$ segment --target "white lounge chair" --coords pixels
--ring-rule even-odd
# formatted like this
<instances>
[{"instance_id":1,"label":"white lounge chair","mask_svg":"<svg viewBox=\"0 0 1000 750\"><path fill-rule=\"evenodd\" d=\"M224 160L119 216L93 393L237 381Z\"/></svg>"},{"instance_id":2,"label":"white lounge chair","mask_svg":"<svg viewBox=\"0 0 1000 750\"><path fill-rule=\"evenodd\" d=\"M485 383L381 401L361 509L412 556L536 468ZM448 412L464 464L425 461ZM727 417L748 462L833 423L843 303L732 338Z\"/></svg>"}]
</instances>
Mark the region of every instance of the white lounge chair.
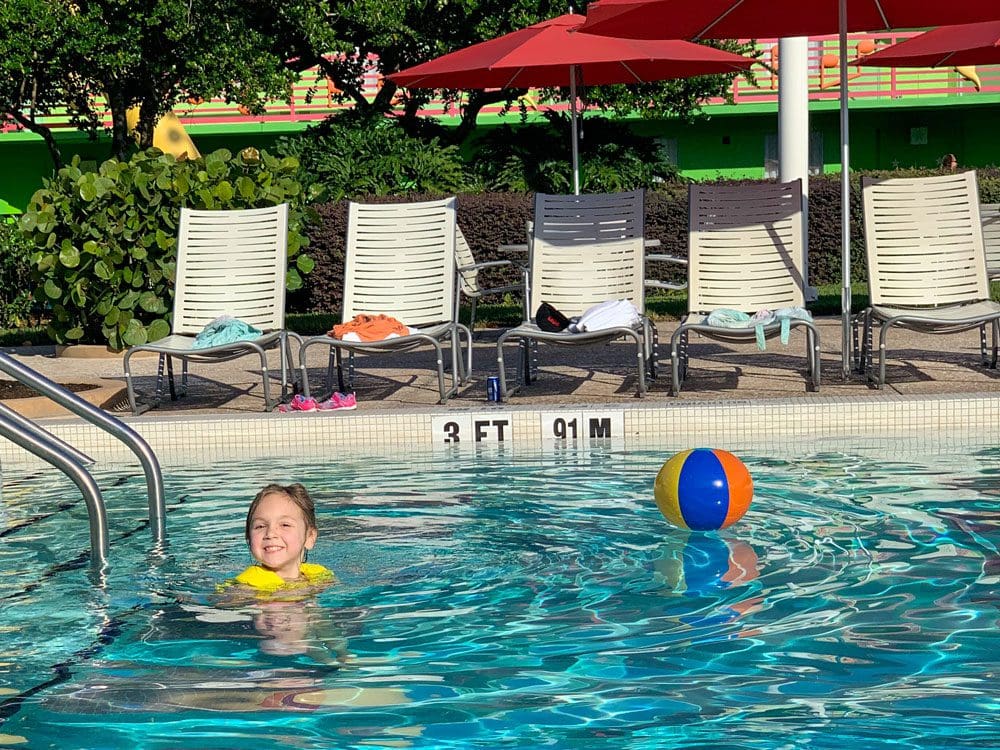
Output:
<instances>
[{"instance_id":1,"label":"white lounge chair","mask_svg":"<svg viewBox=\"0 0 1000 750\"><path fill-rule=\"evenodd\" d=\"M981 359L988 367L996 367L1000 314L1000 305L990 299L975 171L923 178L862 179L862 195L870 306L856 317L855 338L859 324L863 329L859 366L878 389L884 385L887 337L890 327L898 326L926 333L947 334L979 328ZM879 325L879 367L873 378L873 327ZM986 324L992 327L992 358L987 357Z\"/></svg>"},{"instance_id":2,"label":"white lounge chair","mask_svg":"<svg viewBox=\"0 0 1000 750\"><path fill-rule=\"evenodd\" d=\"M187 390L188 362L210 364L256 353L260 359L265 410L270 411L275 405L271 397L266 350L276 347L280 350L282 398L286 395L289 384L290 353L288 337L299 337L284 330L285 284L288 232L288 205L282 204L267 208L223 211L182 208L180 214L171 333L162 339L127 349L123 361L129 402L134 415L147 410L161 401L165 364L172 398L178 395L174 387L172 358L183 360L180 396ZM196 336L211 322L226 314L263 332L261 336L206 348L194 348ZM159 363L154 403L141 405L137 402L130 366L131 357L142 351L159 353Z\"/></svg>"},{"instance_id":3,"label":"white lounge chair","mask_svg":"<svg viewBox=\"0 0 1000 750\"><path fill-rule=\"evenodd\" d=\"M413 330L410 334L374 341L355 341L335 338L328 334L305 339L299 351L304 395L310 396L306 367L306 350L318 344L331 348L325 387L332 390L332 373L336 365L339 391L353 390L354 354L407 349L430 344L435 350L441 404L446 403L471 371L471 332L459 322L456 289L456 221L454 197L435 201L376 204L349 203L345 259L345 278L341 321L347 323L359 315L388 315ZM443 342L450 346L451 387L446 387ZM462 361L460 333L465 333L468 344L468 365ZM345 382L341 353L349 352L349 373Z\"/></svg>"},{"instance_id":4,"label":"white lounge chair","mask_svg":"<svg viewBox=\"0 0 1000 750\"><path fill-rule=\"evenodd\" d=\"M760 183L730 186L692 184L689 189L689 236L688 311L671 338L672 393L677 396L687 373L689 356L688 341L691 331L713 340L731 343L748 343L758 339L757 327L752 325L729 328L709 324L710 315L717 310L735 311L751 316L763 309L778 314L805 309L802 239L801 181L786 183ZM782 335L782 329L805 328L807 383L813 390L820 387L819 334L811 317L787 317L785 322L779 317L760 327L765 341Z\"/></svg>"},{"instance_id":5,"label":"white lounge chair","mask_svg":"<svg viewBox=\"0 0 1000 750\"><path fill-rule=\"evenodd\" d=\"M992 281L1000 281L1000 204L980 204L980 215L982 224L988 279Z\"/></svg>"},{"instance_id":6,"label":"white lounge chair","mask_svg":"<svg viewBox=\"0 0 1000 750\"><path fill-rule=\"evenodd\" d=\"M594 305L611 300L628 300L642 313L644 304L644 223L642 190L612 194L582 195L558 195L536 194L530 253L530 273L526 278L527 311L533 314L544 301L568 317L578 316ZM555 332L543 331L530 319L500 335L497 345L497 358L502 398L506 399L520 387L530 382L536 369L529 359L536 351L535 342L571 346L609 342L623 337L632 339L636 347L635 359L638 373L637 392L640 397L647 392L646 375L655 375L655 328L643 314L636 325L575 333L567 330ZM503 345L512 340L521 345L523 383L508 388Z\"/></svg>"}]
</instances>

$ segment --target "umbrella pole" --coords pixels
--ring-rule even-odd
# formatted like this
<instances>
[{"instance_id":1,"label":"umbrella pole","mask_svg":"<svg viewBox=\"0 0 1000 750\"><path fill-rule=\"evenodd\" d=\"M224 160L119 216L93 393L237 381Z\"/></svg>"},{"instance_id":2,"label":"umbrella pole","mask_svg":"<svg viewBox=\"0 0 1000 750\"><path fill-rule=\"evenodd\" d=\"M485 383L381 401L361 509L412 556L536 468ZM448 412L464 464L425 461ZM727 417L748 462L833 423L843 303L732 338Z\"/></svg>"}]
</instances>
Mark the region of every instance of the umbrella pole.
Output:
<instances>
[{"instance_id":1,"label":"umbrella pole","mask_svg":"<svg viewBox=\"0 0 1000 750\"><path fill-rule=\"evenodd\" d=\"M850 214L850 202L848 94L847 17L847 0L839 0L839 37L841 158L842 236L842 373L844 380L849 378L852 362L851 319L852 296L851 283Z\"/></svg>"},{"instance_id":2,"label":"umbrella pole","mask_svg":"<svg viewBox=\"0 0 1000 750\"><path fill-rule=\"evenodd\" d=\"M570 97L571 119L571 145L574 195L579 195L580 191L579 184L579 164L578 131L577 94L576 66L570 66Z\"/></svg>"}]
</instances>

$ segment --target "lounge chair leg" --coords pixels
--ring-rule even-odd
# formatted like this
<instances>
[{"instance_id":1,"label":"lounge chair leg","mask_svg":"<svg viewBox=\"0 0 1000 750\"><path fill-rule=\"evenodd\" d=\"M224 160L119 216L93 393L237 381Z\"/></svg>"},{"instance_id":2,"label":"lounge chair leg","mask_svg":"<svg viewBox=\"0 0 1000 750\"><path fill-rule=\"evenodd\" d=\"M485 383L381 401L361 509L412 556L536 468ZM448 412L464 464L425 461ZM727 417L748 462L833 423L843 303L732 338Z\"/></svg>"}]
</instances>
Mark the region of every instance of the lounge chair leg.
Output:
<instances>
[{"instance_id":1,"label":"lounge chair leg","mask_svg":"<svg viewBox=\"0 0 1000 750\"><path fill-rule=\"evenodd\" d=\"M635 334L638 385L637 388L637 397L641 398L644 397L647 391L646 380L646 337Z\"/></svg>"},{"instance_id":2,"label":"lounge chair leg","mask_svg":"<svg viewBox=\"0 0 1000 750\"><path fill-rule=\"evenodd\" d=\"M166 369L166 373L164 376L167 381L167 388L170 392L170 401L177 401L177 389L174 384L174 358L169 355L164 355L163 358L165 361ZM159 382L157 382L156 394L158 399L160 396Z\"/></svg>"},{"instance_id":3,"label":"lounge chair leg","mask_svg":"<svg viewBox=\"0 0 1000 750\"><path fill-rule=\"evenodd\" d=\"M265 404L265 412L270 412L273 407L270 391L269 372L266 357L266 353L263 349L259 349L258 352L260 358L262 375L263 391L263 396Z\"/></svg>"},{"instance_id":4,"label":"lounge chair leg","mask_svg":"<svg viewBox=\"0 0 1000 750\"><path fill-rule=\"evenodd\" d=\"M269 372L265 361L262 365L263 394L265 405L265 412L270 412L274 407L270 393Z\"/></svg>"},{"instance_id":5,"label":"lounge chair leg","mask_svg":"<svg viewBox=\"0 0 1000 750\"><path fill-rule=\"evenodd\" d=\"M671 339L671 391L670 395L675 396L679 394L681 387L681 355L680 348L682 343L681 338L684 334L683 328L674 333Z\"/></svg>"},{"instance_id":6,"label":"lounge chair leg","mask_svg":"<svg viewBox=\"0 0 1000 750\"><path fill-rule=\"evenodd\" d=\"M507 400L518 387L516 383L514 388L508 388L506 377L506 370L503 349L504 344L508 338L505 332L498 339L497 343L496 358L499 380L499 392L498 397L501 402ZM517 343L522 354L522 360L519 364L519 367L525 367L524 349L525 343L525 339L519 339Z\"/></svg>"},{"instance_id":7,"label":"lounge chair leg","mask_svg":"<svg viewBox=\"0 0 1000 750\"><path fill-rule=\"evenodd\" d=\"M310 391L307 373L307 368L303 359L300 363L300 384L301 392L304 398L310 398Z\"/></svg>"},{"instance_id":8,"label":"lounge chair leg","mask_svg":"<svg viewBox=\"0 0 1000 750\"><path fill-rule=\"evenodd\" d=\"M873 349L874 345L873 338L873 323L871 311L864 313L863 324L861 356L858 371L866 377L866 380L870 381L873 364Z\"/></svg>"},{"instance_id":9,"label":"lounge chair leg","mask_svg":"<svg viewBox=\"0 0 1000 750\"><path fill-rule=\"evenodd\" d=\"M343 356L342 352L339 348L335 348L331 352L331 356L335 363L337 376L338 392L346 392L346 387L343 369ZM352 352L349 356L349 367L353 368L353 362L350 358L354 357ZM332 390L332 378L329 378L328 386L328 390Z\"/></svg>"},{"instance_id":10,"label":"lounge chair leg","mask_svg":"<svg viewBox=\"0 0 1000 750\"><path fill-rule=\"evenodd\" d=\"M651 342L651 348L648 354L648 372L650 380L656 380L658 375L657 371L658 365L658 330L654 322L647 321L647 341Z\"/></svg>"},{"instance_id":11,"label":"lounge chair leg","mask_svg":"<svg viewBox=\"0 0 1000 750\"><path fill-rule=\"evenodd\" d=\"M876 384L876 389L882 389L885 382L886 358L888 324L883 323L880 331L879 344L879 367L878 378Z\"/></svg>"},{"instance_id":12,"label":"lounge chair leg","mask_svg":"<svg viewBox=\"0 0 1000 750\"><path fill-rule=\"evenodd\" d=\"M285 333L281 332L278 343L281 380L281 399L282 401L286 398L289 375L290 348L288 344L288 339Z\"/></svg>"},{"instance_id":13,"label":"lounge chair leg","mask_svg":"<svg viewBox=\"0 0 1000 750\"><path fill-rule=\"evenodd\" d=\"M437 370L439 383L439 394L440 396L439 403L443 405L447 403L449 396L445 381L445 373L443 352L439 344L435 344ZM457 373L453 372L453 379L457 379Z\"/></svg>"},{"instance_id":14,"label":"lounge chair leg","mask_svg":"<svg viewBox=\"0 0 1000 750\"><path fill-rule=\"evenodd\" d=\"M339 351L333 347L329 347L328 354L327 370L324 385L324 391L333 391L333 374L336 367L338 383L342 389L343 379L339 357Z\"/></svg>"},{"instance_id":15,"label":"lounge chair leg","mask_svg":"<svg viewBox=\"0 0 1000 750\"><path fill-rule=\"evenodd\" d=\"M852 368L855 373L864 374L867 368L866 361L870 343L868 339L868 322L866 313L862 312L855 316L852 328L853 344L853 353Z\"/></svg>"},{"instance_id":16,"label":"lounge chair leg","mask_svg":"<svg viewBox=\"0 0 1000 750\"><path fill-rule=\"evenodd\" d=\"M813 391L818 391L820 387L821 376L820 361L820 349L817 332L812 326L806 325L807 354L807 361L809 369L809 376Z\"/></svg>"},{"instance_id":17,"label":"lounge chair leg","mask_svg":"<svg viewBox=\"0 0 1000 750\"><path fill-rule=\"evenodd\" d=\"M987 354L988 347L986 333L986 322L980 326L980 338L981 358L984 366L990 369L996 369L997 365L998 349L998 337L1000 337L998 333L998 326L1000 326L1000 321L994 320L990 322L991 328L991 352L989 356Z\"/></svg>"},{"instance_id":18,"label":"lounge chair leg","mask_svg":"<svg viewBox=\"0 0 1000 750\"><path fill-rule=\"evenodd\" d=\"M998 362L998 345L1000 345L1000 320L994 320L992 324L992 354L990 366L991 369L996 369Z\"/></svg>"},{"instance_id":19,"label":"lounge chair leg","mask_svg":"<svg viewBox=\"0 0 1000 750\"><path fill-rule=\"evenodd\" d=\"M137 403L130 367L130 363L131 351L126 351L123 361L124 370L126 381L127 394L130 407L133 416L137 416L152 408L148 403L141 406Z\"/></svg>"},{"instance_id":20,"label":"lounge chair leg","mask_svg":"<svg viewBox=\"0 0 1000 750\"><path fill-rule=\"evenodd\" d=\"M453 333L452 344L453 350L457 351L457 356L453 357L453 367L460 368L456 370L460 376L459 383L464 384L468 382L471 377L473 365L473 343L474 333L472 329L459 324ZM463 359L461 345L461 335L463 332L466 336L467 350L467 356Z\"/></svg>"}]
</instances>

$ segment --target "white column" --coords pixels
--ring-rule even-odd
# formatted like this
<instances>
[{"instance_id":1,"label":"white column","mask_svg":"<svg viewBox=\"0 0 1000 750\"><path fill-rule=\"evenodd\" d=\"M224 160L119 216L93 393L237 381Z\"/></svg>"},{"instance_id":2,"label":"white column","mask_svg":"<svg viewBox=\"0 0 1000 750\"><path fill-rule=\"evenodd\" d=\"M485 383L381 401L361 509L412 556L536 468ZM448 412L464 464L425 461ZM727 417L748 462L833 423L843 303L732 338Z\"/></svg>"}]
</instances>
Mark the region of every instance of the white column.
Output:
<instances>
[{"instance_id":1,"label":"white column","mask_svg":"<svg viewBox=\"0 0 1000 750\"><path fill-rule=\"evenodd\" d=\"M808 186L809 152L808 75L808 37L796 37L779 39L779 179L784 182L798 179L802 180L803 218L803 268L807 299L815 300L817 291L808 285L808 265L809 251L808 214L809 192Z\"/></svg>"}]
</instances>

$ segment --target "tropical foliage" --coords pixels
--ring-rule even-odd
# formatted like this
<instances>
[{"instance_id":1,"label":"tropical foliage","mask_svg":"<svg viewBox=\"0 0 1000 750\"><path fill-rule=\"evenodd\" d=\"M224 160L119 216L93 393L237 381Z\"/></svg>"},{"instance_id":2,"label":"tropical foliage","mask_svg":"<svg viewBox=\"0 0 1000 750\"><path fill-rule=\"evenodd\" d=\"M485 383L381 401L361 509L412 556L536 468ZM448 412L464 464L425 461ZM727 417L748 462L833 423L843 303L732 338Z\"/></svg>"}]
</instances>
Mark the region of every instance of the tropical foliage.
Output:
<instances>
[{"instance_id":1,"label":"tropical foliage","mask_svg":"<svg viewBox=\"0 0 1000 750\"><path fill-rule=\"evenodd\" d=\"M279 153L297 158L300 165L298 178L312 200L337 200L344 198L420 193L442 194L459 192L470 188L458 147L441 145L437 137L426 141L408 135L391 121L381 118L363 123L352 117L338 117L302 135L280 140L276 147Z\"/></svg>"},{"instance_id":2,"label":"tropical foliage","mask_svg":"<svg viewBox=\"0 0 1000 750\"><path fill-rule=\"evenodd\" d=\"M313 261L303 251L308 241L303 232L312 210L305 207L297 179L298 161L248 149L235 156L223 149L196 160L178 161L154 148L134 155L129 161L108 160L95 172L82 172L76 158L35 193L19 224L33 246L32 262L38 297L50 306L49 336L58 343L105 341L115 350L161 338L169 332L169 315L175 270L177 225L181 205L206 209L254 208L290 202L288 288L293 291L302 285L301 273L312 271Z\"/></svg>"},{"instance_id":3,"label":"tropical foliage","mask_svg":"<svg viewBox=\"0 0 1000 750\"><path fill-rule=\"evenodd\" d=\"M15 328L27 325L33 306L30 257L30 247L25 236L20 232L14 219L0 215L0 328Z\"/></svg>"},{"instance_id":4,"label":"tropical foliage","mask_svg":"<svg viewBox=\"0 0 1000 750\"><path fill-rule=\"evenodd\" d=\"M479 182L489 190L523 192L569 193L573 191L570 124L566 116L549 112L546 123L527 125L516 128L504 127L492 130L476 144L477 158L470 164ZM599 117L583 119L583 129L587 135L580 141L580 184L583 192L611 192L641 188L655 189L661 185L680 181L677 170L661 147L653 138L636 136L626 125Z\"/></svg>"}]
</instances>

